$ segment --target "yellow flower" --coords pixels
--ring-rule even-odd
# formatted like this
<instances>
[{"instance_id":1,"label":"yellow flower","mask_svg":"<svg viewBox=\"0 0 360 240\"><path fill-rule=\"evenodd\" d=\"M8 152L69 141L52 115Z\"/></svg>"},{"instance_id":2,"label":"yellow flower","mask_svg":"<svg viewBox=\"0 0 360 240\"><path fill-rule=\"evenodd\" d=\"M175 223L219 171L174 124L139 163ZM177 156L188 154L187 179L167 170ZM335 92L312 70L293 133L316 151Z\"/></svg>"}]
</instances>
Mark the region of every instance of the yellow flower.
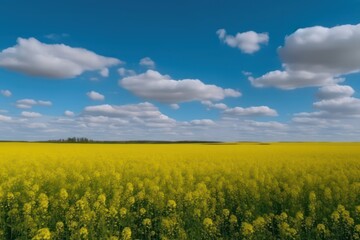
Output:
<instances>
[{"instance_id":1,"label":"yellow flower","mask_svg":"<svg viewBox=\"0 0 360 240\"><path fill-rule=\"evenodd\" d=\"M59 232L63 232L64 230L64 223L60 221L61 222L57 222L56 225L56 231Z\"/></svg>"},{"instance_id":2,"label":"yellow flower","mask_svg":"<svg viewBox=\"0 0 360 240\"><path fill-rule=\"evenodd\" d=\"M47 195L43 193L41 193L38 198L39 204L41 209L45 211L48 209L49 200L48 199Z\"/></svg>"},{"instance_id":3,"label":"yellow flower","mask_svg":"<svg viewBox=\"0 0 360 240\"><path fill-rule=\"evenodd\" d=\"M101 204L105 205L106 201L106 195L105 194L101 194L98 196L98 200Z\"/></svg>"},{"instance_id":4,"label":"yellow flower","mask_svg":"<svg viewBox=\"0 0 360 240\"><path fill-rule=\"evenodd\" d=\"M177 205L175 201L173 200L168 200L167 205L168 209L173 210L175 209Z\"/></svg>"},{"instance_id":5,"label":"yellow flower","mask_svg":"<svg viewBox=\"0 0 360 240\"><path fill-rule=\"evenodd\" d=\"M62 188L60 191L60 199L64 201L68 198L68 191L67 193L66 189Z\"/></svg>"},{"instance_id":6,"label":"yellow flower","mask_svg":"<svg viewBox=\"0 0 360 240\"><path fill-rule=\"evenodd\" d=\"M234 225L237 224L238 221L236 216L235 215L231 215L230 218L229 222Z\"/></svg>"},{"instance_id":7,"label":"yellow flower","mask_svg":"<svg viewBox=\"0 0 360 240\"><path fill-rule=\"evenodd\" d=\"M225 218L228 218L230 214L230 211L227 209L223 209L222 213Z\"/></svg>"},{"instance_id":8,"label":"yellow flower","mask_svg":"<svg viewBox=\"0 0 360 240\"><path fill-rule=\"evenodd\" d=\"M203 224L205 228L209 228L213 226L213 222L212 219L208 218L206 218L203 220Z\"/></svg>"},{"instance_id":9,"label":"yellow flower","mask_svg":"<svg viewBox=\"0 0 360 240\"><path fill-rule=\"evenodd\" d=\"M27 215L31 214L32 207L30 203L25 203L23 207L24 214L28 214Z\"/></svg>"},{"instance_id":10,"label":"yellow flower","mask_svg":"<svg viewBox=\"0 0 360 240\"><path fill-rule=\"evenodd\" d=\"M49 229L47 228L43 228L39 230L38 230L36 234L32 239L33 240L50 240L51 238L51 233Z\"/></svg>"},{"instance_id":11,"label":"yellow flower","mask_svg":"<svg viewBox=\"0 0 360 240\"><path fill-rule=\"evenodd\" d=\"M145 218L142 222L142 224L146 227L150 228L151 226L151 219L147 218Z\"/></svg>"},{"instance_id":12,"label":"yellow flower","mask_svg":"<svg viewBox=\"0 0 360 240\"><path fill-rule=\"evenodd\" d=\"M129 227L125 227L123 230L121 235L122 235L121 239L124 240L130 240L131 238L132 233L130 228Z\"/></svg>"},{"instance_id":13,"label":"yellow flower","mask_svg":"<svg viewBox=\"0 0 360 240\"><path fill-rule=\"evenodd\" d=\"M145 208L141 208L139 211L141 216L145 215L147 211L146 210Z\"/></svg>"},{"instance_id":14,"label":"yellow flower","mask_svg":"<svg viewBox=\"0 0 360 240\"><path fill-rule=\"evenodd\" d=\"M123 208L120 209L120 217L123 218L125 217L127 213L127 209L123 207Z\"/></svg>"},{"instance_id":15,"label":"yellow flower","mask_svg":"<svg viewBox=\"0 0 360 240\"><path fill-rule=\"evenodd\" d=\"M249 236L253 234L254 233L254 229L252 225L250 223L244 222L241 225L241 231L242 235L247 236Z\"/></svg>"},{"instance_id":16,"label":"yellow flower","mask_svg":"<svg viewBox=\"0 0 360 240\"><path fill-rule=\"evenodd\" d=\"M81 238L87 238L88 235L88 231L86 227L83 227L79 230L79 234Z\"/></svg>"}]
</instances>

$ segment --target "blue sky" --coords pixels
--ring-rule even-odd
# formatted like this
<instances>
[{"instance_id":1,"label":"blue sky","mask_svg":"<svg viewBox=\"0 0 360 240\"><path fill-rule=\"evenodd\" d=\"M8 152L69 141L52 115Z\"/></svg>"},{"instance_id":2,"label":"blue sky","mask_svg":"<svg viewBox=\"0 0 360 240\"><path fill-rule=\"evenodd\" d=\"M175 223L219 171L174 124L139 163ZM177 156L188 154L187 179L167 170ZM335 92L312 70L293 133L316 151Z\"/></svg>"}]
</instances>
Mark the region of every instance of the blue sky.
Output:
<instances>
[{"instance_id":1,"label":"blue sky","mask_svg":"<svg viewBox=\"0 0 360 240\"><path fill-rule=\"evenodd\" d=\"M137 1L88 1L14 1L6 0L2 2L0 20L0 138L12 140L45 140L74 136L113 140L155 139L164 140L216 140L235 141L239 140L274 141L360 141L360 127L358 123L360 116L359 74L360 66L360 0L336 1Z\"/></svg>"}]
</instances>

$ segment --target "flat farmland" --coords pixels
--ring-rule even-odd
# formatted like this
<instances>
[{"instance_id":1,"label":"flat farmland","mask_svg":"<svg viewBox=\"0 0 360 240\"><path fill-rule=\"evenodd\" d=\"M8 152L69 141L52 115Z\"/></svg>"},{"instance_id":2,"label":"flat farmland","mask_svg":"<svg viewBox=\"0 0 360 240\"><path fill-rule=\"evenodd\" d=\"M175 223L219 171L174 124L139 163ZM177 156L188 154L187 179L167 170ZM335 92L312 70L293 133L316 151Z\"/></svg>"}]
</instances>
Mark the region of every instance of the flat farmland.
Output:
<instances>
[{"instance_id":1,"label":"flat farmland","mask_svg":"<svg viewBox=\"0 0 360 240\"><path fill-rule=\"evenodd\" d=\"M360 239L360 143L258 143L196 144L98 144L34 143L0 143L0 238L5 239L212 239Z\"/></svg>"}]
</instances>

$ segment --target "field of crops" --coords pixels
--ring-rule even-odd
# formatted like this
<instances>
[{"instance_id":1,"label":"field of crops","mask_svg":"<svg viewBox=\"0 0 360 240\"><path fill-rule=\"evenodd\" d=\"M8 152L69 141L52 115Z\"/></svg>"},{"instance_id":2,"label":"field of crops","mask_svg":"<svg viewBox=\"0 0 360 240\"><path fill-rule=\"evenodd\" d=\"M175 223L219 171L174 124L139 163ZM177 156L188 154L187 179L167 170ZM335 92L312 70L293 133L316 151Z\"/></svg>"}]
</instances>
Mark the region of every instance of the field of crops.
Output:
<instances>
[{"instance_id":1,"label":"field of crops","mask_svg":"<svg viewBox=\"0 0 360 240\"><path fill-rule=\"evenodd\" d=\"M360 239L360 143L307 143L259 144L255 143L231 144L78 144L0 143L0 239L211 239Z\"/></svg>"}]
</instances>

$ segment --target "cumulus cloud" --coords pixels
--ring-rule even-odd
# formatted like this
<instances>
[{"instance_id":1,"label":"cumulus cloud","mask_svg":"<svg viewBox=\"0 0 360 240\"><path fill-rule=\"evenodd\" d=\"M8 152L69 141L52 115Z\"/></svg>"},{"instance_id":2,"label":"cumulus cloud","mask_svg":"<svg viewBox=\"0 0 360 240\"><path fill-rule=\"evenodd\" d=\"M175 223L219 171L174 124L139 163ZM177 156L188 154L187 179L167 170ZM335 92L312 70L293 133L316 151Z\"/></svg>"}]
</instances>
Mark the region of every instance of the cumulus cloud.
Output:
<instances>
[{"instance_id":1,"label":"cumulus cloud","mask_svg":"<svg viewBox=\"0 0 360 240\"><path fill-rule=\"evenodd\" d=\"M12 120L12 118L8 116L2 115L0 113L0 122L11 122Z\"/></svg>"},{"instance_id":2,"label":"cumulus cloud","mask_svg":"<svg viewBox=\"0 0 360 240\"><path fill-rule=\"evenodd\" d=\"M287 125L279 122L273 121L264 122L254 121L245 121L250 125L248 126L259 128L267 128L278 129L282 129L287 127Z\"/></svg>"},{"instance_id":3,"label":"cumulus cloud","mask_svg":"<svg viewBox=\"0 0 360 240\"><path fill-rule=\"evenodd\" d=\"M40 113L34 112L23 111L22 113L21 111L21 116L28 118L37 118L42 116Z\"/></svg>"},{"instance_id":4,"label":"cumulus cloud","mask_svg":"<svg viewBox=\"0 0 360 240\"><path fill-rule=\"evenodd\" d=\"M210 101L202 101L200 102L208 108L208 109L212 108L220 110L224 110L228 108L226 104L222 103L213 103Z\"/></svg>"},{"instance_id":5,"label":"cumulus cloud","mask_svg":"<svg viewBox=\"0 0 360 240\"><path fill-rule=\"evenodd\" d=\"M104 69L100 70L100 72L99 72L102 77L108 77L109 75L109 69L107 68L102 68Z\"/></svg>"},{"instance_id":6,"label":"cumulus cloud","mask_svg":"<svg viewBox=\"0 0 360 240\"><path fill-rule=\"evenodd\" d=\"M310 112L303 112L294 114L292 121L297 123L316 124L320 125L320 123L325 124L330 120L337 119L343 119L347 118L352 119L356 119L360 117L360 99L358 98L352 97L355 92L353 88L349 86L343 85L331 85L320 88L317 94L318 101L313 103L313 107L318 111Z\"/></svg>"},{"instance_id":7,"label":"cumulus cloud","mask_svg":"<svg viewBox=\"0 0 360 240\"><path fill-rule=\"evenodd\" d=\"M140 65L147 68L154 69L156 64L155 63L152 59L148 57L145 57L141 59L139 63L139 65Z\"/></svg>"},{"instance_id":8,"label":"cumulus cloud","mask_svg":"<svg viewBox=\"0 0 360 240\"><path fill-rule=\"evenodd\" d=\"M220 29L216 32L220 40L226 44L231 47L240 49L243 53L251 54L256 52L260 50L260 45L263 44L267 44L269 40L269 38L268 33L257 33L253 31L244 32L242 33L238 33L234 36L230 35L227 34L225 29Z\"/></svg>"},{"instance_id":9,"label":"cumulus cloud","mask_svg":"<svg viewBox=\"0 0 360 240\"><path fill-rule=\"evenodd\" d=\"M170 104L170 107L175 110L179 109L181 107L177 104Z\"/></svg>"},{"instance_id":10,"label":"cumulus cloud","mask_svg":"<svg viewBox=\"0 0 360 240\"><path fill-rule=\"evenodd\" d=\"M18 38L17 43L14 47L7 48L0 52L0 67L2 67L29 75L48 78L63 79L76 77L86 71L102 70L108 67L120 64L122 62L115 58L104 57L88 50L81 48L75 48L62 44L46 44L41 42L34 38L25 39L21 38Z\"/></svg>"},{"instance_id":11,"label":"cumulus cloud","mask_svg":"<svg viewBox=\"0 0 360 240\"><path fill-rule=\"evenodd\" d=\"M9 90L0 90L1 95L2 95L6 97L10 97L12 94L13 93Z\"/></svg>"},{"instance_id":12,"label":"cumulus cloud","mask_svg":"<svg viewBox=\"0 0 360 240\"><path fill-rule=\"evenodd\" d=\"M248 116L252 117L271 116L278 116L277 111L266 106L254 106L252 107L245 108L239 107L229 108L224 111L224 114L231 116Z\"/></svg>"},{"instance_id":13,"label":"cumulus cloud","mask_svg":"<svg viewBox=\"0 0 360 240\"><path fill-rule=\"evenodd\" d=\"M150 127L169 127L173 126L176 122L175 120L161 113L157 107L150 103L144 101L144 103L124 105L110 105L106 104L102 105L89 106L85 108L83 114L85 117L92 116L101 116L106 117L110 119L119 119L128 122L132 124L137 124L144 125Z\"/></svg>"},{"instance_id":14,"label":"cumulus cloud","mask_svg":"<svg viewBox=\"0 0 360 240\"><path fill-rule=\"evenodd\" d=\"M33 107L34 106L52 106L52 102L50 101L37 100L31 99L21 99L17 101L16 102L16 107L18 108L25 109L29 109Z\"/></svg>"},{"instance_id":15,"label":"cumulus cloud","mask_svg":"<svg viewBox=\"0 0 360 240\"><path fill-rule=\"evenodd\" d=\"M133 70L128 69L121 67L123 68L119 68L118 71L119 75L122 77L128 76L132 76L136 75L136 72Z\"/></svg>"},{"instance_id":16,"label":"cumulus cloud","mask_svg":"<svg viewBox=\"0 0 360 240\"><path fill-rule=\"evenodd\" d=\"M137 96L145 99L156 100L156 101L170 104L193 101L207 101L205 100L216 101L221 100L227 97L239 97L241 93L232 89L224 89L215 85L208 85L197 79L193 79L173 80L169 75L163 75L156 71L152 70L146 72L138 75L126 77L119 81L119 84L124 88L128 90Z\"/></svg>"},{"instance_id":17,"label":"cumulus cloud","mask_svg":"<svg viewBox=\"0 0 360 240\"><path fill-rule=\"evenodd\" d=\"M210 126L215 125L215 122L213 120L209 119L198 119L190 121L190 124L196 126Z\"/></svg>"},{"instance_id":18,"label":"cumulus cloud","mask_svg":"<svg viewBox=\"0 0 360 240\"><path fill-rule=\"evenodd\" d=\"M74 112L68 110L67 109L64 113L65 116L70 117L71 117L75 116Z\"/></svg>"},{"instance_id":19,"label":"cumulus cloud","mask_svg":"<svg viewBox=\"0 0 360 240\"><path fill-rule=\"evenodd\" d=\"M105 98L105 96L95 91L89 91L91 92L87 92L86 94L91 100L98 101L103 101Z\"/></svg>"},{"instance_id":20,"label":"cumulus cloud","mask_svg":"<svg viewBox=\"0 0 360 240\"><path fill-rule=\"evenodd\" d=\"M360 116L360 99L352 97L341 97L343 98L328 99L322 100L314 103L314 107L324 112L329 117L347 117Z\"/></svg>"},{"instance_id":21,"label":"cumulus cloud","mask_svg":"<svg viewBox=\"0 0 360 240\"><path fill-rule=\"evenodd\" d=\"M360 24L356 25L343 25L330 28L319 26L299 29L285 39L285 45L278 50L281 59L284 67L284 71L272 71L258 78L249 78L253 85L257 87L275 87L285 89L290 89L313 86L325 86L331 84L335 84L343 80L340 76L360 71Z\"/></svg>"},{"instance_id":22,"label":"cumulus cloud","mask_svg":"<svg viewBox=\"0 0 360 240\"><path fill-rule=\"evenodd\" d=\"M325 86L320 88L317 94L317 97L320 99L334 99L339 98L348 97L352 96L355 92L353 88L351 86L343 85L328 85L330 86Z\"/></svg>"},{"instance_id":23,"label":"cumulus cloud","mask_svg":"<svg viewBox=\"0 0 360 240\"><path fill-rule=\"evenodd\" d=\"M292 70L282 71L277 70L269 72L262 76L258 78L250 77L248 78L252 85L256 87L276 87L282 89L288 90L303 87L320 86L342 82L344 80L341 78L336 78L326 73L316 73L305 71L290 71Z\"/></svg>"}]
</instances>

